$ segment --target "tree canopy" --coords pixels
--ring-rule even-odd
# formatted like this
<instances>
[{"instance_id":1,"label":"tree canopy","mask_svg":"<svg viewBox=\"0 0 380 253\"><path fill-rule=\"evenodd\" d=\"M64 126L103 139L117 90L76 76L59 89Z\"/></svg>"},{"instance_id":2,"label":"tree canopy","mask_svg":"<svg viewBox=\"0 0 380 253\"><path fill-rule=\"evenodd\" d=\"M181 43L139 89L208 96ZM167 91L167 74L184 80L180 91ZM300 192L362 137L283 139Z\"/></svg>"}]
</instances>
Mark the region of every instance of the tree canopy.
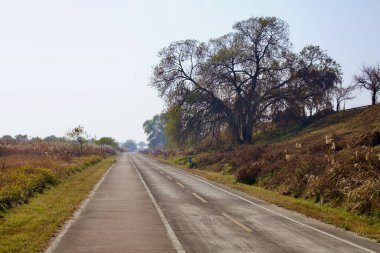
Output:
<instances>
[{"instance_id":1,"label":"tree canopy","mask_svg":"<svg viewBox=\"0 0 380 253\"><path fill-rule=\"evenodd\" d=\"M138 149L143 150L147 147L147 145L144 141L140 141L139 143L138 141L137 147L138 145Z\"/></svg>"},{"instance_id":2,"label":"tree canopy","mask_svg":"<svg viewBox=\"0 0 380 253\"><path fill-rule=\"evenodd\" d=\"M102 137L94 142L98 145L106 145L116 148L118 147L118 143L117 142L114 138L110 137Z\"/></svg>"},{"instance_id":3,"label":"tree canopy","mask_svg":"<svg viewBox=\"0 0 380 253\"><path fill-rule=\"evenodd\" d=\"M79 125L71 129L69 129L66 134L66 136L70 141L74 142L74 143L76 147L76 151L77 155L81 155L83 150L83 146L87 141L88 137L88 133L85 130L83 126Z\"/></svg>"},{"instance_id":4,"label":"tree canopy","mask_svg":"<svg viewBox=\"0 0 380 253\"><path fill-rule=\"evenodd\" d=\"M145 132L148 136L148 147L152 149L160 148L166 144L166 140L164 130L164 126L162 120L162 115L155 115L151 120L147 120L143 123L143 127Z\"/></svg>"},{"instance_id":5,"label":"tree canopy","mask_svg":"<svg viewBox=\"0 0 380 253\"><path fill-rule=\"evenodd\" d=\"M128 152L133 152L137 150L137 145L135 141L130 139L131 140L127 140L123 145L125 149L126 148Z\"/></svg>"},{"instance_id":6,"label":"tree canopy","mask_svg":"<svg viewBox=\"0 0 380 253\"><path fill-rule=\"evenodd\" d=\"M305 114L305 110L317 111L331 105L329 101L329 93L335 85L341 82L341 70L339 65L318 46L308 45L299 53L293 52L289 37L288 26L286 22L274 17L255 17L236 23L233 27L234 31L219 38L212 39L208 42L199 42L195 40L188 40L173 42L159 52L159 62L154 68L150 84L159 91L160 96L164 98L167 106L167 111L176 117L166 117L166 124L176 127L177 135L183 139L190 138L194 143L210 136L215 137L228 128L233 143L248 143L252 142L253 131L258 122L270 118L274 112L291 108L299 114Z\"/></svg>"}]
</instances>

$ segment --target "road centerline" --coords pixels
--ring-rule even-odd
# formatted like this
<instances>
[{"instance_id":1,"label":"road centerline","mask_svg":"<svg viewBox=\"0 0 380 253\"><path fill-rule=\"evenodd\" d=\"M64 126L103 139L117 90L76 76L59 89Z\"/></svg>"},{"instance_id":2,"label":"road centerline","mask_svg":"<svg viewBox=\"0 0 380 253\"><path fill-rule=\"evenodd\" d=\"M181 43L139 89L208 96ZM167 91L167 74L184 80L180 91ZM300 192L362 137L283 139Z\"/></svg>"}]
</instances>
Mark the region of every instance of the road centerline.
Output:
<instances>
[{"instance_id":1,"label":"road centerline","mask_svg":"<svg viewBox=\"0 0 380 253\"><path fill-rule=\"evenodd\" d=\"M207 201L203 198L197 194L193 192L192 195L194 196L203 202L203 203L207 203Z\"/></svg>"},{"instance_id":2,"label":"road centerline","mask_svg":"<svg viewBox=\"0 0 380 253\"><path fill-rule=\"evenodd\" d=\"M178 182L176 182L178 186L179 185L181 188L185 188L185 186Z\"/></svg>"},{"instance_id":3,"label":"road centerline","mask_svg":"<svg viewBox=\"0 0 380 253\"><path fill-rule=\"evenodd\" d=\"M223 216L237 225L243 229L248 232L253 232L253 230L252 230L243 224L238 221L227 214L226 213L222 213Z\"/></svg>"},{"instance_id":4,"label":"road centerline","mask_svg":"<svg viewBox=\"0 0 380 253\"><path fill-rule=\"evenodd\" d=\"M302 226L320 233L326 236L342 242L355 247L364 251L371 253L376 253L376 252L370 249L350 241L339 237L312 226L296 220L285 215L279 213L268 208L264 207L236 194L228 191L212 184L187 172L182 171L179 169L169 165L165 165L165 167L194 179L197 180L214 188L244 201L252 205L262 209L268 212L288 220Z\"/></svg>"},{"instance_id":5,"label":"road centerline","mask_svg":"<svg viewBox=\"0 0 380 253\"><path fill-rule=\"evenodd\" d=\"M172 242L173 245L177 253L186 253L175 233L170 225L161 209L146 183L139 171L137 167L131 157L129 155L129 158L133 165L140 179L150 198L154 207L155 207L157 213L165 227L168 236Z\"/></svg>"}]
</instances>

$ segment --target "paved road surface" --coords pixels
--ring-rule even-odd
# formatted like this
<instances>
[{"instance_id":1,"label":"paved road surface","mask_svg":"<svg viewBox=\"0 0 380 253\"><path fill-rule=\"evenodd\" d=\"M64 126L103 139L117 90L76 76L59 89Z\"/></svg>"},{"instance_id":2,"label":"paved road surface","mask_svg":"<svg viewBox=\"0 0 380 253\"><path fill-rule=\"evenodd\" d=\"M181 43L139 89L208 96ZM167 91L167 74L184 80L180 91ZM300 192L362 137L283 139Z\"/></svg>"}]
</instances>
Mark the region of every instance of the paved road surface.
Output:
<instances>
[{"instance_id":1,"label":"paved road surface","mask_svg":"<svg viewBox=\"0 0 380 253\"><path fill-rule=\"evenodd\" d=\"M266 253L271 252L332 252L340 253L363 252L380 252L380 244L351 233L286 210L247 195L189 174L139 154L124 154L92 197L84 211L68 230L61 240L55 243L55 252L93 252L97 250L101 252L248 252Z\"/></svg>"},{"instance_id":2,"label":"paved road surface","mask_svg":"<svg viewBox=\"0 0 380 253\"><path fill-rule=\"evenodd\" d=\"M176 252L164 226L140 178L127 155L122 155L117 162L108 172L93 194L83 208L79 215L66 226L63 231L53 243L46 253L51 252L57 253L94 252L110 253L117 252L129 253L150 252Z\"/></svg>"}]
</instances>

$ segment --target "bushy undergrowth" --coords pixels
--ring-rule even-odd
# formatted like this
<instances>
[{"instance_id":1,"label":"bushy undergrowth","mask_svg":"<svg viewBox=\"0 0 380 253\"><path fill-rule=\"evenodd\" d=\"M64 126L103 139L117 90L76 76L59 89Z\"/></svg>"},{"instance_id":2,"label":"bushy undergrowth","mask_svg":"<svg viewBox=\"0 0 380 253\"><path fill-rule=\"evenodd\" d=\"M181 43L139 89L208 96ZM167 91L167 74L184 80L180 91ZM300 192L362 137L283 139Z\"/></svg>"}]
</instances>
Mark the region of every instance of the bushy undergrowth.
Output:
<instances>
[{"instance_id":1,"label":"bushy undergrowth","mask_svg":"<svg viewBox=\"0 0 380 253\"><path fill-rule=\"evenodd\" d=\"M70 143L37 141L31 141L27 142L19 142L1 143L0 152L0 212L7 209L27 202L34 193L41 192L47 187L57 184L63 179L76 172L80 171L89 166L99 161L104 157L115 153L116 152L108 147L86 145L83 149L82 155L78 156L72 151L73 149Z\"/></svg>"},{"instance_id":2,"label":"bushy undergrowth","mask_svg":"<svg viewBox=\"0 0 380 253\"><path fill-rule=\"evenodd\" d=\"M301 198L312 199L318 202L334 206L343 207L352 212L380 217L380 106L375 106L359 112L345 114L341 113L328 116L285 141L269 144L241 145L232 150L204 152L194 155L193 161L196 168L235 175L237 181L248 184L253 184L291 196ZM186 156L186 153L176 154L165 154L174 156L176 161L183 161L179 157Z\"/></svg>"}]
</instances>

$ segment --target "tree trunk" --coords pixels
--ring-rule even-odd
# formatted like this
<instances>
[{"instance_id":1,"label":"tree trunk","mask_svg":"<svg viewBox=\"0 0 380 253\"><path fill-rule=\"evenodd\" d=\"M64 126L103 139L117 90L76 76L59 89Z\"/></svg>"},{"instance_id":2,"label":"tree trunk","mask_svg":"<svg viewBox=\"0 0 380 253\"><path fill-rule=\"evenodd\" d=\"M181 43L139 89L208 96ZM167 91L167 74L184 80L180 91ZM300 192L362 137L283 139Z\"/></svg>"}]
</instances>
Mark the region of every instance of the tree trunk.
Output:
<instances>
[{"instance_id":1,"label":"tree trunk","mask_svg":"<svg viewBox=\"0 0 380 253\"><path fill-rule=\"evenodd\" d=\"M336 112L339 112L340 108L340 103L341 102L337 101L336 108Z\"/></svg>"},{"instance_id":2,"label":"tree trunk","mask_svg":"<svg viewBox=\"0 0 380 253\"><path fill-rule=\"evenodd\" d=\"M242 131L243 143L248 144L252 142L253 123L253 116L251 115L255 114L252 112L248 115L247 116L246 121L243 126L245 127L242 127Z\"/></svg>"},{"instance_id":3,"label":"tree trunk","mask_svg":"<svg viewBox=\"0 0 380 253\"><path fill-rule=\"evenodd\" d=\"M252 142L252 129L253 129L252 125L247 125L245 128L245 130L243 134L243 143L248 144Z\"/></svg>"},{"instance_id":4,"label":"tree trunk","mask_svg":"<svg viewBox=\"0 0 380 253\"><path fill-rule=\"evenodd\" d=\"M378 90L373 90L372 93L372 105L375 105L376 103L376 97L377 93L376 95L377 91Z\"/></svg>"},{"instance_id":5,"label":"tree trunk","mask_svg":"<svg viewBox=\"0 0 380 253\"><path fill-rule=\"evenodd\" d=\"M240 133L238 124L233 120L230 119L229 122L228 122L231 134L232 142L235 144L241 144L242 142L241 138L240 137Z\"/></svg>"},{"instance_id":6,"label":"tree trunk","mask_svg":"<svg viewBox=\"0 0 380 253\"><path fill-rule=\"evenodd\" d=\"M232 137L232 140L234 144L242 144L241 133L243 132L242 130L244 123L244 118L242 105L243 103L243 98L240 96L238 96L234 104L233 111L233 113L229 115L229 122L228 122L230 129Z\"/></svg>"}]
</instances>

